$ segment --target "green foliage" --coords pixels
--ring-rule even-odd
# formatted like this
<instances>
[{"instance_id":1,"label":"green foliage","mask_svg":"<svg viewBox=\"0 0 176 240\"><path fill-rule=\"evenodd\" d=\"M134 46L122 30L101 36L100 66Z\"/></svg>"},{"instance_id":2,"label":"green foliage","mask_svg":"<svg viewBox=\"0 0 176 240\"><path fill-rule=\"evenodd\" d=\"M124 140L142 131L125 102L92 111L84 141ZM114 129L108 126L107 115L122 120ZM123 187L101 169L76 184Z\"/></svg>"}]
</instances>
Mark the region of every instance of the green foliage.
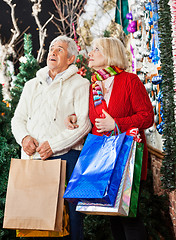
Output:
<instances>
[{"instance_id":1,"label":"green foliage","mask_svg":"<svg viewBox=\"0 0 176 240\"><path fill-rule=\"evenodd\" d=\"M7 103L3 101L2 90L2 86L0 83L0 184L0 230L0 239L5 240L11 240L15 239L15 232L14 230L10 231L11 230L2 229L3 220L5 203L7 185L10 162L12 157L19 157L18 152L19 148L17 144L16 144L10 129L10 120L11 122L10 115L10 108L9 108Z\"/></svg>"},{"instance_id":2,"label":"green foliage","mask_svg":"<svg viewBox=\"0 0 176 240\"><path fill-rule=\"evenodd\" d=\"M76 61L76 65L78 68L79 69L78 74L79 74L84 77L88 79L89 81L91 80L91 76L92 74L91 70L88 66L88 58L87 58L83 55L79 54L81 55L78 55Z\"/></svg>"},{"instance_id":3,"label":"green foliage","mask_svg":"<svg viewBox=\"0 0 176 240\"><path fill-rule=\"evenodd\" d=\"M21 62L19 69L19 73L18 73L16 81L14 83L15 85L11 91L12 100L11 101L11 113L13 114L15 110L19 100L21 94L25 83L29 80L35 77L37 70L40 68L38 63L36 59L33 57L32 52L32 46L31 35L29 34L24 34L24 58L23 62Z\"/></svg>"},{"instance_id":4,"label":"green foliage","mask_svg":"<svg viewBox=\"0 0 176 240\"><path fill-rule=\"evenodd\" d=\"M10 116L10 108L7 106L9 106L8 102L3 101L2 89L2 85L0 83L0 136L6 137L4 138L9 142L7 143L11 143L14 139L11 132L10 121L11 121Z\"/></svg>"},{"instance_id":5,"label":"green foliage","mask_svg":"<svg viewBox=\"0 0 176 240\"><path fill-rule=\"evenodd\" d=\"M2 85L0 83L0 131L1 135L5 135L4 134L6 130L6 126L5 126L7 121L8 121L9 114L9 110L6 105L6 103L7 102L3 101L2 89Z\"/></svg>"},{"instance_id":6,"label":"green foliage","mask_svg":"<svg viewBox=\"0 0 176 240\"><path fill-rule=\"evenodd\" d=\"M110 37L111 36L111 32L107 30L105 30L104 33L104 37Z\"/></svg>"},{"instance_id":7,"label":"green foliage","mask_svg":"<svg viewBox=\"0 0 176 240\"><path fill-rule=\"evenodd\" d=\"M84 221L84 239L87 240L113 240L113 238L111 234L111 230L110 226L109 217L107 216L102 216L86 215Z\"/></svg>"},{"instance_id":8,"label":"green foliage","mask_svg":"<svg viewBox=\"0 0 176 240\"><path fill-rule=\"evenodd\" d=\"M14 230L10 230L2 229L3 220L3 216L5 204L6 192L7 187L9 170L11 158L19 158L16 146L13 144L8 144L8 143L5 137L0 137L0 183L1 181L0 188L0 231L0 239L5 240L9 239L10 240L16 239L15 238L15 232Z\"/></svg>"},{"instance_id":9,"label":"green foliage","mask_svg":"<svg viewBox=\"0 0 176 240\"><path fill-rule=\"evenodd\" d=\"M162 100L164 119L163 118L164 123L163 128L164 150L165 154L161 169L162 177L161 179L164 189L168 189L173 190L176 188L176 131L174 111L175 107L174 100L174 76L173 69L174 69L173 65L172 42L171 19L170 7L168 4L169 0L160 0L159 5L160 5L159 12L159 22L158 22L160 42L160 51L161 51L160 55L162 75L163 79L162 84L162 92L163 96Z\"/></svg>"},{"instance_id":10,"label":"green foliage","mask_svg":"<svg viewBox=\"0 0 176 240\"><path fill-rule=\"evenodd\" d=\"M159 196L154 194L153 187L153 181L152 174L151 170L148 169L148 175L147 180L144 187L142 189L139 208L140 215L143 220L149 235L150 236L152 240L158 240L162 239L169 240L173 240L174 238L172 230L172 223L169 212L169 200L167 194Z\"/></svg>"},{"instance_id":11,"label":"green foliage","mask_svg":"<svg viewBox=\"0 0 176 240\"><path fill-rule=\"evenodd\" d=\"M19 153L20 149L13 136L11 132L11 118L13 114L18 102L24 85L27 81L35 76L36 72L39 68L39 66L36 60L32 55L32 50L31 35L26 35L25 33L24 40L24 50L25 58L26 62L22 62L19 69L20 71L15 82L15 87L11 91L12 100L10 101L11 107L10 109L7 103L3 101L2 90L2 85L0 85L0 183L1 181L0 188L0 223L1 227L0 234L0 239L5 240L11 240L16 239L16 234L15 230L2 229L4 211L6 194L7 185L11 158L19 158Z\"/></svg>"},{"instance_id":12,"label":"green foliage","mask_svg":"<svg viewBox=\"0 0 176 240\"><path fill-rule=\"evenodd\" d=\"M158 240L163 239L168 240L172 240L174 239L172 223L169 212L169 200L167 194L159 196L154 194L153 187L153 182L152 171L148 168L148 176L147 180L143 186L142 184L142 190L140 199L139 212L140 217L143 221L146 227L148 234L152 240ZM109 240L113 239L111 232L110 222L108 216L100 216L86 215L84 222L84 228L85 240L105 240L103 239Z\"/></svg>"}]
</instances>

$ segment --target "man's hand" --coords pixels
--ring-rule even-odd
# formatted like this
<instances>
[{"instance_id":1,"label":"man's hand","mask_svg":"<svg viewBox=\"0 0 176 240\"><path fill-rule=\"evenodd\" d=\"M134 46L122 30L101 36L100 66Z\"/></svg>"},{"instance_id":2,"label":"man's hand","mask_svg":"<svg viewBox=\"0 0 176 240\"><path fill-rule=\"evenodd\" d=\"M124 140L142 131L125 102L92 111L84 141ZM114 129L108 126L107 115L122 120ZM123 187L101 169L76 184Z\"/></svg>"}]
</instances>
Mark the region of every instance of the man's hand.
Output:
<instances>
[{"instance_id":1,"label":"man's hand","mask_svg":"<svg viewBox=\"0 0 176 240\"><path fill-rule=\"evenodd\" d=\"M101 133L103 132L112 131L115 127L115 122L113 118L104 110L102 110L103 114L104 112L105 118L96 118L95 120L95 124L98 129L97 132Z\"/></svg>"},{"instance_id":2,"label":"man's hand","mask_svg":"<svg viewBox=\"0 0 176 240\"><path fill-rule=\"evenodd\" d=\"M76 124L77 120L77 116L75 115L71 115L67 117L64 122L66 127L70 130L72 130L79 127L80 126Z\"/></svg>"},{"instance_id":3,"label":"man's hand","mask_svg":"<svg viewBox=\"0 0 176 240\"><path fill-rule=\"evenodd\" d=\"M27 135L27 136L23 138L22 143L22 147L24 151L28 156L32 156L36 151L36 149L39 145L38 141L34 138L29 135Z\"/></svg>"},{"instance_id":4,"label":"man's hand","mask_svg":"<svg viewBox=\"0 0 176 240\"><path fill-rule=\"evenodd\" d=\"M48 142L49 141L46 141L42 143L36 150L40 155L41 159L44 160L50 157L53 153L53 152Z\"/></svg>"}]
</instances>

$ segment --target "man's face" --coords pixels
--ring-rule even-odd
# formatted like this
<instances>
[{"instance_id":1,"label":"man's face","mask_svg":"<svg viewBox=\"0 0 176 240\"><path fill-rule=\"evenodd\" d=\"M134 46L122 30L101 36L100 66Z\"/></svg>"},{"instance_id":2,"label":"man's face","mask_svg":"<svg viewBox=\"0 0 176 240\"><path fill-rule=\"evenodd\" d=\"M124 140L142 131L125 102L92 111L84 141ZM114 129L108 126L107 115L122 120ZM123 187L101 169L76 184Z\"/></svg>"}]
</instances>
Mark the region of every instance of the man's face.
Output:
<instances>
[{"instance_id":1,"label":"man's face","mask_svg":"<svg viewBox=\"0 0 176 240\"><path fill-rule=\"evenodd\" d=\"M68 58L68 54L67 47L68 47L66 42L58 41L59 42L55 42L51 47L48 54L47 61L47 66L49 67L50 71L58 73L65 71L72 62L73 64L74 58L74 56L72 56Z\"/></svg>"}]
</instances>

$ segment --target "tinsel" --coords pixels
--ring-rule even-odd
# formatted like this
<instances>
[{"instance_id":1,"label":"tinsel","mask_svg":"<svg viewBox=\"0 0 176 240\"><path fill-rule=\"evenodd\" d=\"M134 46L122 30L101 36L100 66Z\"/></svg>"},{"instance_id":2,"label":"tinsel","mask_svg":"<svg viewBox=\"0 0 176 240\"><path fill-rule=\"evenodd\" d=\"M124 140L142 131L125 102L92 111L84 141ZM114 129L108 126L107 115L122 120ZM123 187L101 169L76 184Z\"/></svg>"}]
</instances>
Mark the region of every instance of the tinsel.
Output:
<instances>
[{"instance_id":1,"label":"tinsel","mask_svg":"<svg viewBox=\"0 0 176 240\"><path fill-rule=\"evenodd\" d=\"M160 55L162 75L162 90L161 88L162 96L162 101L163 117L164 115L163 122L164 120L163 128L164 150L164 157L161 170L162 176L161 181L162 179L162 184L164 189L168 189L173 190L176 186L176 174L175 170L176 162L176 131L174 111L175 110L174 95L174 73L172 49L172 39L171 20L171 16L170 7L168 4L168 0L159 0L159 19L158 23L160 43L160 48L161 52Z\"/></svg>"}]
</instances>

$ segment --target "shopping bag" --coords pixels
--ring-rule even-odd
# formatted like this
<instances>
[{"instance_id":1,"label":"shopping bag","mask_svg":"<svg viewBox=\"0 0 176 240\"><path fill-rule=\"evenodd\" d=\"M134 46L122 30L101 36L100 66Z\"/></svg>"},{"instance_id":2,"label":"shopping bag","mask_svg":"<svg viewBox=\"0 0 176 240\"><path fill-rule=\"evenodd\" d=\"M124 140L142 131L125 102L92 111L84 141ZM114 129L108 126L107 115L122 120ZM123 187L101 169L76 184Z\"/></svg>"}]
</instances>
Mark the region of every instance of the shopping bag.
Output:
<instances>
[{"instance_id":1,"label":"shopping bag","mask_svg":"<svg viewBox=\"0 0 176 240\"><path fill-rule=\"evenodd\" d=\"M65 188L65 178L66 162L60 159L43 161L44 160L34 160L12 159L9 173L9 177L6 198L4 217L3 228L14 229L29 229L42 230L61 231L62 227L63 208L64 204L63 196Z\"/></svg>"},{"instance_id":2,"label":"shopping bag","mask_svg":"<svg viewBox=\"0 0 176 240\"><path fill-rule=\"evenodd\" d=\"M137 213L138 201L140 185L141 175L142 166L143 154L143 150L144 146L143 143L138 143L137 142L136 147L135 163L134 170L133 183L132 188L131 199L130 204L129 217L136 217Z\"/></svg>"},{"instance_id":3,"label":"shopping bag","mask_svg":"<svg viewBox=\"0 0 176 240\"><path fill-rule=\"evenodd\" d=\"M123 186L121 200L120 198L119 211L120 215L124 216L128 216L130 207L131 195L132 191L132 187L134 174L135 158L136 152L136 147L137 143L135 140L134 143L132 151L131 156L128 167L126 173L124 182Z\"/></svg>"},{"instance_id":4,"label":"shopping bag","mask_svg":"<svg viewBox=\"0 0 176 240\"><path fill-rule=\"evenodd\" d=\"M68 206L66 202L65 201L63 212L62 229L62 230L58 232L56 231L35 230L16 230L16 237L61 237L68 236L70 233L69 215L68 210Z\"/></svg>"},{"instance_id":5,"label":"shopping bag","mask_svg":"<svg viewBox=\"0 0 176 240\"><path fill-rule=\"evenodd\" d=\"M133 175L135 158L136 147L136 143L137 142L133 141L133 146L130 153L125 169L123 175L118 192L114 207L109 207L105 204L100 205L102 206L97 206L96 204L92 203L86 203L80 202L77 204L76 211L77 211L88 214L95 215L109 215L116 216L114 215L126 216L128 215L130 202L131 191L133 179Z\"/></svg>"},{"instance_id":6,"label":"shopping bag","mask_svg":"<svg viewBox=\"0 0 176 240\"><path fill-rule=\"evenodd\" d=\"M85 143L75 167L67 187L64 196L65 199L76 204L79 202L77 201L96 203L105 203L110 205L108 206L114 206L115 201L127 160L130 153L133 141L133 137L129 136L123 133L117 136L113 136L109 137L105 136L98 136L90 134L89 133Z\"/></svg>"}]
</instances>

